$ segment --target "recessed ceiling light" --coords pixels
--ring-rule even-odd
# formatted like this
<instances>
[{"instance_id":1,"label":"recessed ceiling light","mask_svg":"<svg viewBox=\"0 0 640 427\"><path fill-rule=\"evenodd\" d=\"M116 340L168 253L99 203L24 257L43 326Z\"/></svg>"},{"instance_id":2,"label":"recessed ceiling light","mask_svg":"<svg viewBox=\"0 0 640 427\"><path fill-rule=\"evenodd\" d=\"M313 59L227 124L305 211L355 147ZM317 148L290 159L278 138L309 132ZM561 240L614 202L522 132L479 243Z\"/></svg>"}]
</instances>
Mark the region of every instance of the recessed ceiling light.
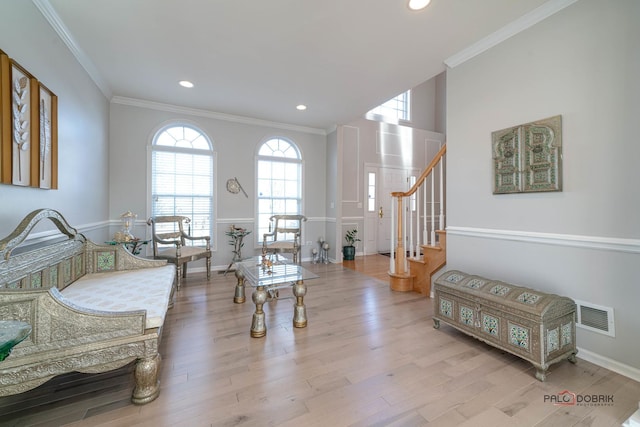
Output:
<instances>
[{"instance_id":1,"label":"recessed ceiling light","mask_svg":"<svg viewBox=\"0 0 640 427\"><path fill-rule=\"evenodd\" d=\"M193 88L194 86L194 84L192 82L185 80L181 81L179 83L182 87L189 88Z\"/></svg>"},{"instance_id":2,"label":"recessed ceiling light","mask_svg":"<svg viewBox=\"0 0 640 427\"><path fill-rule=\"evenodd\" d=\"M409 0L408 5L409 9L416 11L420 10L428 6L431 1L432 0Z\"/></svg>"},{"instance_id":3,"label":"recessed ceiling light","mask_svg":"<svg viewBox=\"0 0 640 427\"><path fill-rule=\"evenodd\" d=\"M302 111L306 110L307 108L307 106L303 104L300 104L296 106L296 109Z\"/></svg>"}]
</instances>

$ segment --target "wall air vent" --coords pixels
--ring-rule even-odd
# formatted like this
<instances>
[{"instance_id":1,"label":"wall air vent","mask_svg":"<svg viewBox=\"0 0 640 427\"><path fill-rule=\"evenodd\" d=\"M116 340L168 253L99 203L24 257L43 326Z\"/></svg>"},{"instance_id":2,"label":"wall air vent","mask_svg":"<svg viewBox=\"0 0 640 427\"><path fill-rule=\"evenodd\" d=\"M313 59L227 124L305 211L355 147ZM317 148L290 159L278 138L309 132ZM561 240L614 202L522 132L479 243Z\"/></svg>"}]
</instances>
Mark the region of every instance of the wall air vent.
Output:
<instances>
[{"instance_id":1,"label":"wall air vent","mask_svg":"<svg viewBox=\"0 0 640 427\"><path fill-rule=\"evenodd\" d=\"M614 313L613 308L601 306L583 301L575 300L577 307L577 327L615 337Z\"/></svg>"}]
</instances>

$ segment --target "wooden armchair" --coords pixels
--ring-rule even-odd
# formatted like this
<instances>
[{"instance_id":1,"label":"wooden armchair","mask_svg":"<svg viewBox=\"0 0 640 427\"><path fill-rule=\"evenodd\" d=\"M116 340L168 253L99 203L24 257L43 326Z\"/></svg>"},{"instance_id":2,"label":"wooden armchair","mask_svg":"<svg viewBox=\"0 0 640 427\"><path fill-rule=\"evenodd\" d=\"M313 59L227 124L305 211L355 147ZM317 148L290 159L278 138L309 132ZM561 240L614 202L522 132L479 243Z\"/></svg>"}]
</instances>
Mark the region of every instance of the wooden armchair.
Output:
<instances>
[{"instance_id":1,"label":"wooden armchair","mask_svg":"<svg viewBox=\"0 0 640 427\"><path fill-rule=\"evenodd\" d=\"M192 237L184 230L184 224L190 223L190 218L183 216L157 216L148 219L146 223L152 227L153 255L154 259L165 259L167 262L176 264L176 277L178 291L180 289L181 281L181 277L185 279L187 272L187 263L193 261L204 258L206 259L207 280L210 280L211 270L211 260L212 254L210 248L210 236L204 236ZM205 241L205 247L197 246L187 245L187 241L192 242L200 240Z\"/></svg>"},{"instance_id":2,"label":"wooden armchair","mask_svg":"<svg viewBox=\"0 0 640 427\"><path fill-rule=\"evenodd\" d=\"M293 263L300 263L299 255L301 250L301 232L302 222L308 219L302 215L275 215L270 217L270 221L274 223L270 233L264 233L263 238L263 252L268 253L293 253Z\"/></svg>"}]
</instances>

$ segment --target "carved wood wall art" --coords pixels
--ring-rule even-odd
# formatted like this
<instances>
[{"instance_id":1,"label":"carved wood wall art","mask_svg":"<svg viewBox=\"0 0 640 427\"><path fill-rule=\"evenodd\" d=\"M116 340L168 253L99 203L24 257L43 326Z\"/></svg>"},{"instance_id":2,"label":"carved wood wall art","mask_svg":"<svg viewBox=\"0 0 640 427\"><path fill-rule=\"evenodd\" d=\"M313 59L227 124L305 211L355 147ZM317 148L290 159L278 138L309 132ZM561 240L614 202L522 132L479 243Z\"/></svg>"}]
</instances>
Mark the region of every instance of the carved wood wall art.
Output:
<instances>
[{"instance_id":1,"label":"carved wood wall art","mask_svg":"<svg viewBox=\"0 0 640 427\"><path fill-rule=\"evenodd\" d=\"M10 65L9 58L5 53L0 50L0 183L11 183L11 118L10 109L11 111L10 82Z\"/></svg>"},{"instance_id":2,"label":"carved wood wall art","mask_svg":"<svg viewBox=\"0 0 640 427\"><path fill-rule=\"evenodd\" d=\"M26 70L0 50L0 183L51 189L57 188L57 97Z\"/></svg>"},{"instance_id":3,"label":"carved wood wall art","mask_svg":"<svg viewBox=\"0 0 640 427\"><path fill-rule=\"evenodd\" d=\"M494 194L501 194L529 192L562 191L562 127L561 116L557 115L549 118L497 131L492 132L492 154L493 158Z\"/></svg>"}]
</instances>

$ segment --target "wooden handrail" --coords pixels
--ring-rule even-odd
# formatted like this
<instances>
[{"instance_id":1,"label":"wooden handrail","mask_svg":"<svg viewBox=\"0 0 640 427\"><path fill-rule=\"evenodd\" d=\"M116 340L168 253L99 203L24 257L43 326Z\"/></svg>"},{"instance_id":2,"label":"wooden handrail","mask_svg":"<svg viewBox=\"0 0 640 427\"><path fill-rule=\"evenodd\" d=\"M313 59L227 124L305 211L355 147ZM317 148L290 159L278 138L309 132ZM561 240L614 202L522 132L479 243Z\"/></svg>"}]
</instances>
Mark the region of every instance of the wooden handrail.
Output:
<instances>
[{"instance_id":1,"label":"wooden handrail","mask_svg":"<svg viewBox=\"0 0 640 427\"><path fill-rule=\"evenodd\" d=\"M431 172L440 161L446 152L446 142L434 157L414 184L407 192L391 192L392 197L407 197L413 195Z\"/></svg>"}]
</instances>

